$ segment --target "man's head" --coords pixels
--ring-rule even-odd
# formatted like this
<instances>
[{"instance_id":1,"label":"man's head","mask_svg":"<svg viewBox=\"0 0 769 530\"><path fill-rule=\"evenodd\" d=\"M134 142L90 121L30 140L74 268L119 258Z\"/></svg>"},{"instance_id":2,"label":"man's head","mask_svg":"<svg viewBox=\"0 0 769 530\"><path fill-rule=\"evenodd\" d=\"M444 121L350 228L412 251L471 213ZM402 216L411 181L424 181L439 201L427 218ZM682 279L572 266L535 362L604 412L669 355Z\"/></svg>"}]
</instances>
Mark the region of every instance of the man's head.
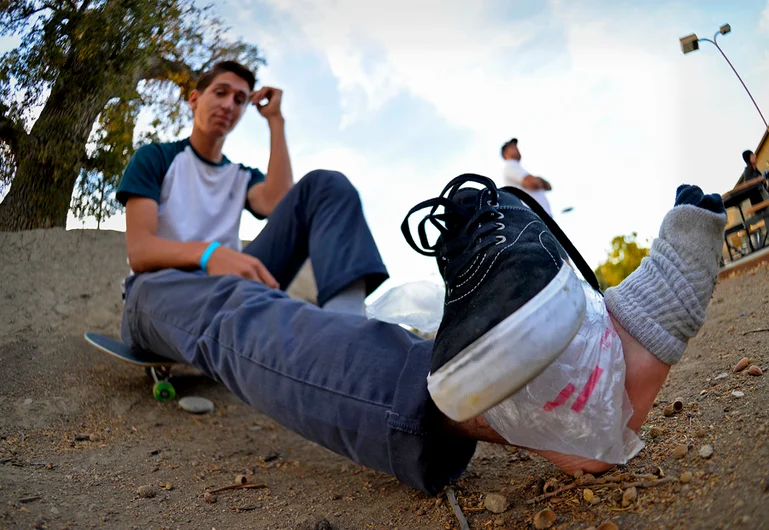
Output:
<instances>
[{"instance_id":1,"label":"man's head","mask_svg":"<svg viewBox=\"0 0 769 530\"><path fill-rule=\"evenodd\" d=\"M190 95L189 101L194 115L194 128L205 134L220 137L226 136L238 123L250 101L250 97L255 85L255 76L248 68L234 61L223 61L215 64L210 70L203 73L199 79L196 87Z\"/></svg>"},{"instance_id":2,"label":"man's head","mask_svg":"<svg viewBox=\"0 0 769 530\"><path fill-rule=\"evenodd\" d=\"M751 166L755 166L757 162L757 159L755 153L754 153L750 150L745 150L742 155L743 159L744 160L746 165Z\"/></svg>"},{"instance_id":3,"label":"man's head","mask_svg":"<svg viewBox=\"0 0 769 530\"><path fill-rule=\"evenodd\" d=\"M508 141L504 143L501 149L501 155L504 160L515 160L520 161L521 157L520 152L517 147L518 138L513 138Z\"/></svg>"}]
</instances>

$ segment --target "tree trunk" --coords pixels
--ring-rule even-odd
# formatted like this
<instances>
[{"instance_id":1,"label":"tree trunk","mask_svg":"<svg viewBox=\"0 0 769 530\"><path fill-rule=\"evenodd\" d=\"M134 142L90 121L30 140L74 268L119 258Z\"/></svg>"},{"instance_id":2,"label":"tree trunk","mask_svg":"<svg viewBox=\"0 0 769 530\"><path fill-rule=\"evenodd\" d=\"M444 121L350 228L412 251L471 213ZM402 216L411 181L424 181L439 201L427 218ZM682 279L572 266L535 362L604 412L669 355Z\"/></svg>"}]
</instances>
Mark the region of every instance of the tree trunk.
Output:
<instances>
[{"instance_id":1,"label":"tree trunk","mask_svg":"<svg viewBox=\"0 0 769 530\"><path fill-rule=\"evenodd\" d=\"M93 125L109 98L101 86L80 85L80 90L71 90L72 83L66 82L54 86L44 108L23 145L19 146L16 156L18 166L8 194L0 205L0 231L15 231L57 227L65 227L74 187L85 158L86 146Z\"/></svg>"},{"instance_id":2,"label":"tree trunk","mask_svg":"<svg viewBox=\"0 0 769 530\"><path fill-rule=\"evenodd\" d=\"M61 174L65 167L56 171L49 165L37 160L34 152L26 152L22 156L10 189L0 206L0 231L16 231L56 227L65 227L72 193L78 172L78 168L66 168L69 176Z\"/></svg>"}]
</instances>

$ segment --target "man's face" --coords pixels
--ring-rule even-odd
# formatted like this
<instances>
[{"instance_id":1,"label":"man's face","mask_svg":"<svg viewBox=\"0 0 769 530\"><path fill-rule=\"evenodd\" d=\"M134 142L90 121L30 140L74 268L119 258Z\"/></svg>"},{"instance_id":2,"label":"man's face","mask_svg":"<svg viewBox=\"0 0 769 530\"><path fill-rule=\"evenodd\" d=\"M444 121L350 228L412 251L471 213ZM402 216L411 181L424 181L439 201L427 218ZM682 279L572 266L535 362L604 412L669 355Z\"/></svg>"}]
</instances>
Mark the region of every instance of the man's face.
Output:
<instances>
[{"instance_id":1,"label":"man's face","mask_svg":"<svg viewBox=\"0 0 769 530\"><path fill-rule=\"evenodd\" d=\"M520 151L518 149L516 144L509 144L505 149L502 157L506 160L515 160L520 161L521 157Z\"/></svg>"},{"instance_id":2,"label":"man's face","mask_svg":"<svg viewBox=\"0 0 769 530\"><path fill-rule=\"evenodd\" d=\"M752 153L750 156L750 164L754 166L758 165L757 164L757 158L755 153Z\"/></svg>"},{"instance_id":3,"label":"man's face","mask_svg":"<svg viewBox=\"0 0 769 530\"><path fill-rule=\"evenodd\" d=\"M215 77L213 81L202 93L196 90L190 95L190 105L194 114L194 128L208 135L219 137L225 136L236 126L246 109L250 100L250 90L247 82L232 72L223 72Z\"/></svg>"}]
</instances>

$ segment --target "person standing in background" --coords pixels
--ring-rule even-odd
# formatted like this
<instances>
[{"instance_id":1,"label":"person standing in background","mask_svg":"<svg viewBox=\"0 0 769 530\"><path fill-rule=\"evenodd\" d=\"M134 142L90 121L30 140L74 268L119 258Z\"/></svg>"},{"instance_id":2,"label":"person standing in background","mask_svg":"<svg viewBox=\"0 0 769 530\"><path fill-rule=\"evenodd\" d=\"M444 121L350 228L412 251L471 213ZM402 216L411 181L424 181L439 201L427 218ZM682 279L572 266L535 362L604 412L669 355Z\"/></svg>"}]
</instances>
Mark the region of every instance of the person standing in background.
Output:
<instances>
[{"instance_id":1,"label":"person standing in background","mask_svg":"<svg viewBox=\"0 0 769 530\"><path fill-rule=\"evenodd\" d=\"M516 187L525 191L535 199L545 210L552 218L552 213L550 205L546 195L552 188L549 182L541 177L531 175L520 163L521 154L517 146L518 141L517 138L513 138L503 144L501 151L502 157L505 161L503 172L503 185Z\"/></svg>"}]
</instances>

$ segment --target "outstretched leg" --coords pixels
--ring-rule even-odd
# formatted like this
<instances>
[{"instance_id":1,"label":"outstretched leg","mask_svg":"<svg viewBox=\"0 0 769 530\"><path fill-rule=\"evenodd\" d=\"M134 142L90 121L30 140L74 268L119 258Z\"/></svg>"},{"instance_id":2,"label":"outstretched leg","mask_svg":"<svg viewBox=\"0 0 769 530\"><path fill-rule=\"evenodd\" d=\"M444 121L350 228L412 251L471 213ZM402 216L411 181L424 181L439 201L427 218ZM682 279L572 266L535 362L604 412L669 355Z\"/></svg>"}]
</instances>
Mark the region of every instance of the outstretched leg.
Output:
<instances>
[{"instance_id":1,"label":"outstretched leg","mask_svg":"<svg viewBox=\"0 0 769 530\"><path fill-rule=\"evenodd\" d=\"M634 412L627 426L636 432L640 429L668 375L671 365L679 361L689 339L695 336L704 322L706 309L716 282L726 216L720 197L716 195L705 195L695 186L682 186L678 189L675 206L663 220L658 239L654 241L649 255L638 269L617 287L606 290L606 304L614 326L621 340L626 367L625 387ZM600 472L610 468L611 464L551 451L533 450L570 473L580 469L587 472ZM449 423L451 429L477 439L506 444L505 439L493 430L481 416L461 424Z\"/></svg>"}]
</instances>

